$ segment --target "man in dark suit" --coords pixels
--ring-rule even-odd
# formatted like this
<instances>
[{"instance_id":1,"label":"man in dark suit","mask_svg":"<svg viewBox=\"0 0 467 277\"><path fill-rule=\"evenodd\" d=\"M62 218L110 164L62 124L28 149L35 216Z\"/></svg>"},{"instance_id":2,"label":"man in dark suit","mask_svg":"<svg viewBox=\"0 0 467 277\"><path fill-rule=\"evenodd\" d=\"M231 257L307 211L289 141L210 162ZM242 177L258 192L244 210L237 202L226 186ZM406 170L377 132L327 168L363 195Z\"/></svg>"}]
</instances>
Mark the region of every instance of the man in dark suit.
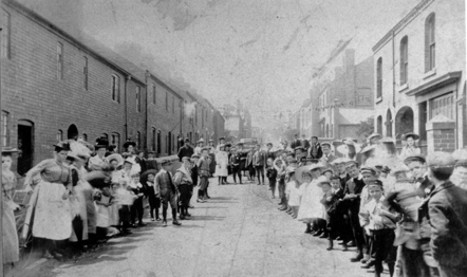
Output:
<instances>
[{"instance_id":1,"label":"man in dark suit","mask_svg":"<svg viewBox=\"0 0 467 277\"><path fill-rule=\"evenodd\" d=\"M301 145L304 149L305 147L305 150L308 150L310 146L310 142L306 139L304 133L302 136Z\"/></svg>"},{"instance_id":2,"label":"man in dark suit","mask_svg":"<svg viewBox=\"0 0 467 277\"><path fill-rule=\"evenodd\" d=\"M428 177L434 185L434 189L420 208L420 218L428 218L431 228L431 237L430 246L433 257L437 262L440 276L444 277L467 276L467 192L451 183L449 179L452 173L455 163L454 159L449 153L443 152L435 152L427 157L428 173Z\"/></svg>"},{"instance_id":3,"label":"man in dark suit","mask_svg":"<svg viewBox=\"0 0 467 277\"><path fill-rule=\"evenodd\" d=\"M319 160L323 156L323 152L320 143L319 144L318 139L316 136L312 136L312 143L309 149L308 150L308 154L311 159L315 159Z\"/></svg>"},{"instance_id":4,"label":"man in dark suit","mask_svg":"<svg viewBox=\"0 0 467 277\"><path fill-rule=\"evenodd\" d=\"M194 154L194 150L191 146L190 144L190 140L186 138L185 143L179 150L177 156L178 156L180 161L182 161L182 158L186 156L189 157L190 157Z\"/></svg>"},{"instance_id":5,"label":"man in dark suit","mask_svg":"<svg viewBox=\"0 0 467 277\"><path fill-rule=\"evenodd\" d=\"M294 139L291 143L290 147L293 149L295 149L297 147L301 146L301 142L302 143L300 139L299 140L299 135L297 134L294 135Z\"/></svg>"}]
</instances>

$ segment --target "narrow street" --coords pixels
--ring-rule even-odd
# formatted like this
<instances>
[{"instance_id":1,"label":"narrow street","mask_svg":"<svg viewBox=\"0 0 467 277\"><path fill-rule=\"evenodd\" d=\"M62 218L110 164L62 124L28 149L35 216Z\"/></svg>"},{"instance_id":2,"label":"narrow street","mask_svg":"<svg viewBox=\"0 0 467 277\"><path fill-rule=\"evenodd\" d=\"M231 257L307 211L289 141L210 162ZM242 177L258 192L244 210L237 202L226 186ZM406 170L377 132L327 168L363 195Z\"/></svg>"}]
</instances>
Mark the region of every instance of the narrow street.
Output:
<instances>
[{"instance_id":1,"label":"narrow street","mask_svg":"<svg viewBox=\"0 0 467 277\"><path fill-rule=\"evenodd\" d=\"M304 226L286 214L278 211L276 201L271 200L267 187L254 184L218 186L215 182L210 187L211 200L206 203L196 203L195 208L191 210L192 220L182 221L183 226L177 227L170 225L164 229L160 223L152 222L145 227L134 230L133 234L127 237L113 239L93 253L86 254L75 263L67 262L48 261L30 271L31 276L110 276L114 277L139 276L279 276L363 276L359 264L351 264L349 260L354 251L342 252L340 247L330 252L326 251L327 241L303 234Z\"/></svg>"}]
</instances>

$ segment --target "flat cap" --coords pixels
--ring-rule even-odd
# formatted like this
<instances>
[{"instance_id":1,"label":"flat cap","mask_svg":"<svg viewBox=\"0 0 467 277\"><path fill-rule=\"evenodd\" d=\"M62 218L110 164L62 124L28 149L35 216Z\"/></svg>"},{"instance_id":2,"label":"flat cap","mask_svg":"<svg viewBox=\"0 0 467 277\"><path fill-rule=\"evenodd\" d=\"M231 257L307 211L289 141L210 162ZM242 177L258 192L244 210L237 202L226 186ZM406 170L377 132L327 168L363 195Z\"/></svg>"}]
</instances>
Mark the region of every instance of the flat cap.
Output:
<instances>
[{"instance_id":1,"label":"flat cap","mask_svg":"<svg viewBox=\"0 0 467 277\"><path fill-rule=\"evenodd\" d=\"M412 162L419 162L423 164L426 163L426 159L422 156L418 155L412 155L414 156L410 156L406 158L405 157L404 163L407 165Z\"/></svg>"},{"instance_id":2,"label":"flat cap","mask_svg":"<svg viewBox=\"0 0 467 277\"><path fill-rule=\"evenodd\" d=\"M362 166L360 169L360 173L371 172L369 173L376 174L376 169L374 167L368 166Z\"/></svg>"}]
</instances>

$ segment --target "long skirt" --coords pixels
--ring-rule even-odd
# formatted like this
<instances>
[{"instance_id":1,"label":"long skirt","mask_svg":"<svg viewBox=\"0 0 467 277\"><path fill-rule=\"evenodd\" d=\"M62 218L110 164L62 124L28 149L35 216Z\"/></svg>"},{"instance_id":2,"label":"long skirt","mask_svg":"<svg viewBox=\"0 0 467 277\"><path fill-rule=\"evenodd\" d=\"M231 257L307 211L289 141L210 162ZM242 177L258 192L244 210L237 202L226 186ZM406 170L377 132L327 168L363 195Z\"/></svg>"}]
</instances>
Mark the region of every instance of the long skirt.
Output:
<instances>
[{"instance_id":1,"label":"long skirt","mask_svg":"<svg viewBox=\"0 0 467 277\"><path fill-rule=\"evenodd\" d=\"M70 209L70 203L69 199L63 200L62 197L66 190L65 185L58 183L52 183L41 181L34 190L32 199L36 199L35 209L33 221L32 233L33 237L55 240L64 240L70 238L72 231L72 215Z\"/></svg>"},{"instance_id":2,"label":"long skirt","mask_svg":"<svg viewBox=\"0 0 467 277\"><path fill-rule=\"evenodd\" d=\"M16 223L13 209L8 204L10 200L3 198L3 213L2 220L3 232L2 236L3 242L3 248L2 252L3 258L3 264L8 263L13 263L19 261L19 243L17 231L16 227Z\"/></svg>"},{"instance_id":3,"label":"long skirt","mask_svg":"<svg viewBox=\"0 0 467 277\"><path fill-rule=\"evenodd\" d=\"M84 181L80 181L74 188L76 199L70 199L72 210L72 215L74 218L74 222L76 222L76 216L79 216L79 219L81 219L81 225L79 225L81 230L76 230L76 224L73 224L73 231L72 235L70 239L71 241L86 240L88 239L88 225L87 210L87 206L84 191L86 185ZM81 234L80 238L77 237L77 233Z\"/></svg>"},{"instance_id":4,"label":"long skirt","mask_svg":"<svg viewBox=\"0 0 467 277\"><path fill-rule=\"evenodd\" d=\"M324 210L323 206L320 202L321 196L322 198L322 193L321 189L317 186L315 182L312 182L307 184L302 184L303 188L302 198L301 199L300 206L297 219L306 223L310 223L313 219L322 218L324 217Z\"/></svg>"}]
</instances>

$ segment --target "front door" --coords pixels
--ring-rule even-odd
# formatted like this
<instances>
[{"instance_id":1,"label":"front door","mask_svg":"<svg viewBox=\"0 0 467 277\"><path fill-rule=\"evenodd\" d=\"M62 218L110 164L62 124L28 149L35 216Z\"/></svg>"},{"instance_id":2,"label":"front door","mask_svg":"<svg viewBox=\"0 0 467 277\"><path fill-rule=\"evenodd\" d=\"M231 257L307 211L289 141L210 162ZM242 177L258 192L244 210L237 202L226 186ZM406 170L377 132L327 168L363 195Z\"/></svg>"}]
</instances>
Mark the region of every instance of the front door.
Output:
<instances>
[{"instance_id":1,"label":"front door","mask_svg":"<svg viewBox=\"0 0 467 277\"><path fill-rule=\"evenodd\" d=\"M25 121L18 124L18 151L19 149L18 158L18 168L17 170L20 175L24 175L33 165L34 155L34 135L33 124L29 122Z\"/></svg>"}]
</instances>

